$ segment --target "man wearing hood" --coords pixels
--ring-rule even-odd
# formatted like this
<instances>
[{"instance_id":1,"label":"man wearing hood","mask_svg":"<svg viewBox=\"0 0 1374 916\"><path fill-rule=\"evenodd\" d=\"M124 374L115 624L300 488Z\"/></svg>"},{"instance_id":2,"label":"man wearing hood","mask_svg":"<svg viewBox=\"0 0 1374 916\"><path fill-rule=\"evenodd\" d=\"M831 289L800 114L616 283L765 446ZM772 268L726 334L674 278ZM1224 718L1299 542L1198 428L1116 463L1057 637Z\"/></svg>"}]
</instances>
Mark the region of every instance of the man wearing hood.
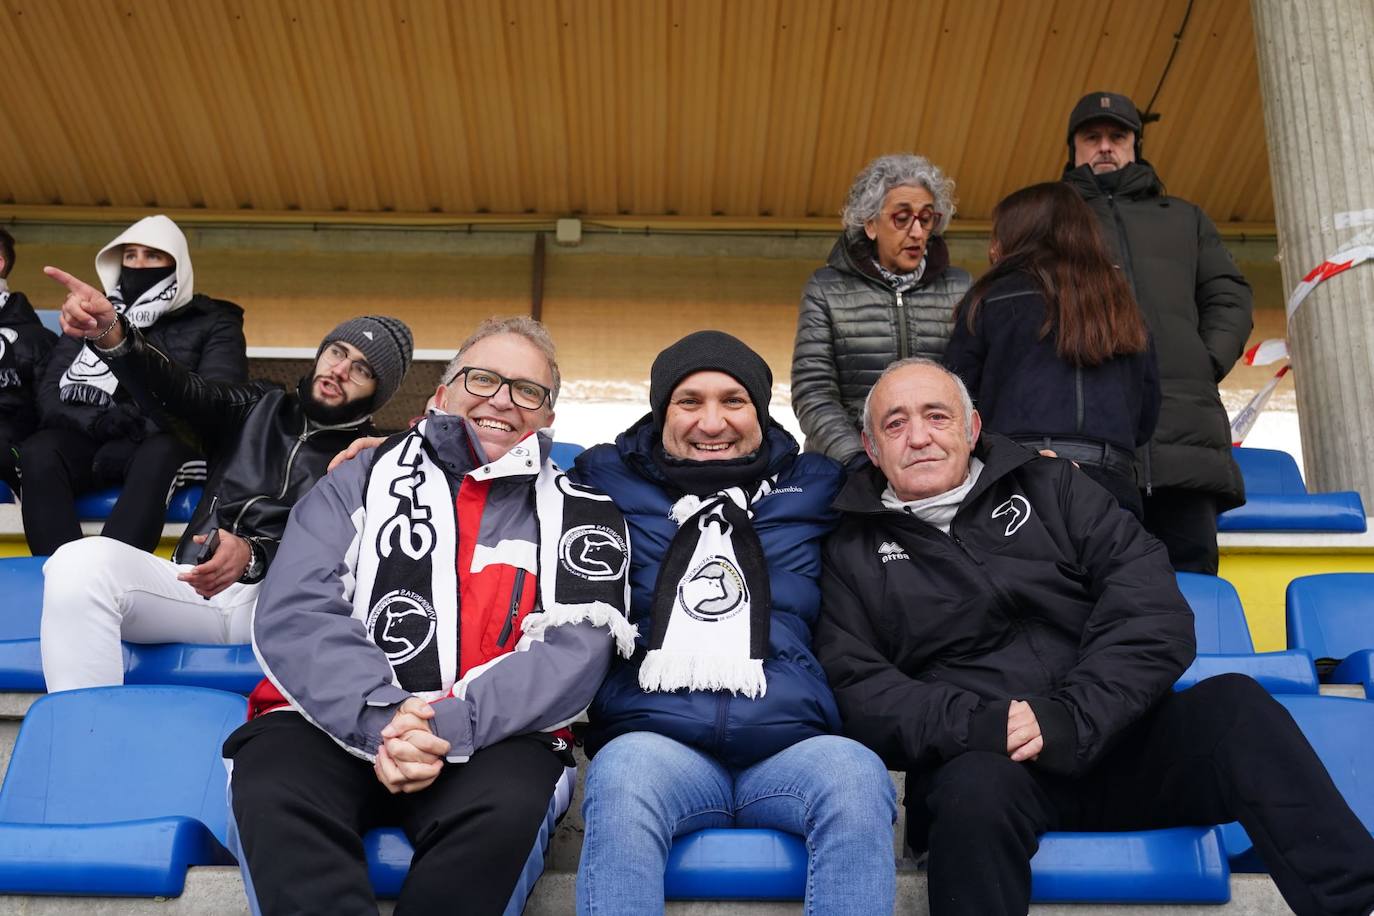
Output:
<instances>
[{"instance_id":1,"label":"man wearing hood","mask_svg":"<svg viewBox=\"0 0 1374 916\"><path fill-rule=\"evenodd\" d=\"M38 422L34 385L57 336L44 327L24 294L8 289L7 279L15 262L15 241L9 233L0 228L0 479L13 490L19 491L17 445L37 428Z\"/></svg>"},{"instance_id":2,"label":"man wearing hood","mask_svg":"<svg viewBox=\"0 0 1374 916\"><path fill-rule=\"evenodd\" d=\"M121 494L101 533L147 551L155 548L161 533L169 494L186 462L201 458L187 443L157 426L85 340L69 336L55 346L37 389L41 428L20 446L20 468L26 485L21 508L25 535L33 555L52 555L61 545L82 537L74 501L79 494L96 487L120 483ZM99 251L95 267L106 294L95 293L174 362L210 381L243 382L247 376L247 363L242 311L237 305L194 293L194 279L186 238L173 221L161 214L140 220ZM93 341L105 344L116 326L112 316L83 332Z\"/></svg>"},{"instance_id":3,"label":"man wearing hood","mask_svg":"<svg viewBox=\"0 0 1374 916\"><path fill-rule=\"evenodd\" d=\"M853 182L842 215L844 230L824 266L812 275L802 294L792 364L792 405L805 436L807 450L820 452L843 463L867 464L859 431L859 416L865 396L879 374L892 361L918 355L939 360L951 335L953 310L971 284L969 273L951 265L943 234L955 213L954 182L923 156L902 154L881 156L869 163Z\"/></svg>"},{"instance_id":4,"label":"man wearing hood","mask_svg":"<svg viewBox=\"0 0 1374 916\"><path fill-rule=\"evenodd\" d=\"M1068 120L1069 162L1062 177L1093 208L1131 286L1156 345L1162 400L1153 439L1138 451L1137 473L1143 494L1145 528L1165 543L1174 569L1215 574L1218 568L1216 515L1244 503L1243 479L1232 457L1229 422L1217 388L1242 353L1252 326L1252 291L1222 243L1213 222L1195 204L1165 195L1162 181L1141 154L1143 119L1129 97L1096 91L1079 99Z\"/></svg>"},{"instance_id":5,"label":"man wearing hood","mask_svg":"<svg viewBox=\"0 0 1374 916\"><path fill-rule=\"evenodd\" d=\"M767 414L773 376L766 362L743 342L717 330L690 334L657 355L651 370L651 412L611 443L597 446L578 456L573 477L608 494L625 516L631 532L631 619L639 629L634 657L615 661L590 710L586 749L591 758L583 810L586 828L577 883L578 913L639 915L663 912L665 864L674 838L703 828L736 826L786 830L805 838L810 858L806 888L807 913L891 913L896 889L890 830L896 810L893 784L877 756L840 735L836 704L810 646L818 609L820 544L836 519L829 505L842 481L842 468L820 454L799 455L797 442Z\"/></svg>"},{"instance_id":6,"label":"man wearing hood","mask_svg":"<svg viewBox=\"0 0 1374 916\"><path fill-rule=\"evenodd\" d=\"M77 539L59 548L46 564L41 646L48 691L123 683L122 642L246 643L260 583L274 559L291 508L325 472L329 458L356 437L372 433L371 415L385 404L401 384L413 352L412 334L403 322L384 316L358 317L342 323L322 340L313 369L292 392L261 382L235 383L210 380L169 360L132 321L93 288L52 267L46 271L69 289L61 320L68 335L85 336L106 330L89 348L151 418L212 459L213 474L171 562L107 537ZM218 545L204 558L206 538L213 534Z\"/></svg>"}]
</instances>

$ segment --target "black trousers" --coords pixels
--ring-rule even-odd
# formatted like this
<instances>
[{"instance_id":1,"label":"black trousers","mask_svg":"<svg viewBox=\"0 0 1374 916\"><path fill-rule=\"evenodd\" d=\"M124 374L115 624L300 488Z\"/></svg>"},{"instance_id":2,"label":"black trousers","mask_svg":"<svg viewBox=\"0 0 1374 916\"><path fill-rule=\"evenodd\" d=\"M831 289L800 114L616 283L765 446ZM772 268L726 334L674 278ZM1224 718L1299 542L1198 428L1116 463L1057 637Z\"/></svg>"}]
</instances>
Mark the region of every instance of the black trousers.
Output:
<instances>
[{"instance_id":1,"label":"black trousers","mask_svg":"<svg viewBox=\"0 0 1374 916\"><path fill-rule=\"evenodd\" d=\"M1023 915L1028 911L1031 879L1029 861L1038 848L1038 835L1051 830L1135 830L1241 821L1288 905L1301 916L1367 916L1374 907L1374 839L1349 808L1289 713L1250 678L1226 674L1169 696L1124 734L1107 756L1082 778L1055 777L1001 754L968 752L932 770L907 774L907 837L914 850L927 849L931 914Z\"/></svg>"},{"instance_id":2,"label":"black trousers","mask_svg":"<svg viewBox=\"0 0 1374 916\"><path fill-rule=\"evenodd\" d=\"M447 764L433 785L413 795L391 795L376 779L371 764L349 754L295 712L273 712L253 720L236 730L225 743L225 756L232 758L232 808L262 914L376 914L377 908L367 874L362 835L376 826L400 826L412 843L415 855L396 907L396 914L502 914L546 815L555 786L564 769L564 758L552 751L548 740L521 735L480 750L464 764Z\"/></svg>"},{"instance_id":3,"label":"black trousers","mask_svg":"<svg viewBox=\"0 0 1374 916\"><path fill-rule=\"evenodd\" d=\"M118 455L117 466L96 468L97 453L111 456L115 449L101 450L101 445L82 433L71 430L54 428L37 431L20 446L23 493L21 511L26 538L32 555L51 555L59 546L82 537L75 505L76 496L88 490L122 481L121 494L101 534L150 552L158 545L165 517L169 490L179 467L197 453L171 434L163 433L151 436Z\"/></svg>"},{"instance_id":4,"label":"black trousers","mask_svg":"<svg viewBox=\"0 0 1374 916\"><path fill-rule=\"evenodd\" d=\"M1217 524L1217 501L1214 494L1200 490L1155 487L1149 496L1143 496L1144 527L1165 544L1174 570L1216 575L1218 568Z\"/></svg>"}]
</instances>

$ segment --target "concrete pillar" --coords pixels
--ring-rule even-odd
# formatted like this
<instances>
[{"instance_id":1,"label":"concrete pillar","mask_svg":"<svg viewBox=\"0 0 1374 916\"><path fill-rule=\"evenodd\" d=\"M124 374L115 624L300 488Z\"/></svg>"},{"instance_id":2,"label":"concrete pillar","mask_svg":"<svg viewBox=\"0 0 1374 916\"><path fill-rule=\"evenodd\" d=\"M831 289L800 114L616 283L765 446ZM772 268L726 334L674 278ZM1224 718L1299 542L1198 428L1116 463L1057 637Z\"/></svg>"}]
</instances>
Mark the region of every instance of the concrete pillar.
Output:
<instances>
[{"instance_id":1,"label":"concrete pillar","mask_svg":"<svg viewBox=\"0 0 1374 916\"><path fill-rule=\"evenodd\" d=\"M1284 284L1288 292L1329 255L1356 241L1374 245L1374 1L1362 0L1251 0ZM1312 490L1358 489L1368 512L1374 513L1374 263L1365 263L1320 284L1306 299L1288 327L1297 390L1306 476Z\"/></svg>"}]
</instances>

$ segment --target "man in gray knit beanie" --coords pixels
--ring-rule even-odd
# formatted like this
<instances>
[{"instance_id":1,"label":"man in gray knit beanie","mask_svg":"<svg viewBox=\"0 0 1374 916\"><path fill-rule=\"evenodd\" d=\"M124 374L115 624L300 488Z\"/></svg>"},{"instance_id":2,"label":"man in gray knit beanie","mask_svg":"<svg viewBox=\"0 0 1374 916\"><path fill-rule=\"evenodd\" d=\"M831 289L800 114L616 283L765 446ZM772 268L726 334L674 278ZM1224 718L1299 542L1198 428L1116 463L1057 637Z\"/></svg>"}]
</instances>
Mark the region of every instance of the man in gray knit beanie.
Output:
<instances>
[{"instance_id":1,"label":"man in gray knit beanie","mask_svg":"<svg viewBox=\"0 0 1374 916\"><path fill-rule=\"evenodd\" d=\"M365 360L363 374L370 374L376 385L368 407L375 411L387 403L402 383L413 354L413 337L407 325L397 319L386 316L369 315L353 318L337 326L324 338L316 355L318 376L323 366L332 367L348 358L346 352L334 359L322 359L332 347L343 343L356 349Z\"/></svg>"},{"instance_id":2,"label":"man in gray knit beanie","mask_svg":"<svg viewBox=\"0 0 1374 916\"><path fill-rule=\"evenodd\" d=\"M275 557L293 505L325 474L329 459L357 437L375 433L370 418L398 390L413 355L412 333L402 321L382 315L346 320L323 338L313 365L293 391L263 382L231 383L207 380L175 362L145 340L141 330L119 317L99 291L65 275L70 294L62 309L68 335L79 336L104 328L101 339L86 342L151 418L207 455L211 471L202 497L170 561L103 537L84 538L62 546L49 561L41 634L43 665L49 691L122 683L125 672L120 639L135 643L247 643L259 586Z\"/></svg>"}]
</instances>

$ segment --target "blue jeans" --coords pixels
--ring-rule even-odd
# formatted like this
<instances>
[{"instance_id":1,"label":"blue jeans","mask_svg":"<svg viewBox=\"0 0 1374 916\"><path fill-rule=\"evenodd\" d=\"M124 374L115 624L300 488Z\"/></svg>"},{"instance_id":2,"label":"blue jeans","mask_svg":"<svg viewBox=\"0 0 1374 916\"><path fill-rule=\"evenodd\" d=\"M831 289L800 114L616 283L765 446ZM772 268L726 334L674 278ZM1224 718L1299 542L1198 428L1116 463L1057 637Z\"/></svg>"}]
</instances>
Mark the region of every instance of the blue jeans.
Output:
<instances>
[{"instance_id":1,"label":"blue jeans","mask_svg":"<svg viewBox=\"0 0 1374 916\"><path fill-rule=\"evenodd\" d=\"M732 771L705 753L655 733L639 732L616 737L593 758L588 771L584 804L585 835L577 881L578 913L586 916L662 914L665 864L674 837L706 828L737 827L777 829L804 836L809 854L805 912L809 914L891 914L896 890L892 828L897 810L893 784L880 758L858 743L838 736L818 736L799 743L749 767Z\"/></svg>"}]
</instances>

